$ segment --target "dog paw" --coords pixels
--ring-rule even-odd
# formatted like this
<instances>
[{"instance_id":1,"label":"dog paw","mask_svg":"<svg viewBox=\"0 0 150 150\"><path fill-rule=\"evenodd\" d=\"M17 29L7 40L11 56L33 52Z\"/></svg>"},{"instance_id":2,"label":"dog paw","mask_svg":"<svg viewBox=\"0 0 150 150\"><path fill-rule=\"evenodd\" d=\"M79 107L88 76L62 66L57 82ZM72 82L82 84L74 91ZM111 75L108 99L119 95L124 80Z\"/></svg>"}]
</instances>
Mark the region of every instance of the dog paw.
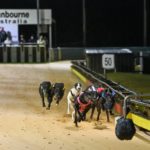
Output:
<instances>
[{"instance_id":1,"label":"dog paw","mask_svg":"<svg viewBox=\"0 0 150 150\"><path fill-rule=\"evenodd\" d=\"M50 107L47 107L46 110L50 110Z\"/></svg>"},{"instance_id":2,"label":"dog paw","mask_svg":"<svg viewBox=\"0 0 150 150\"><path fill-rule=\"evenodd\" d=\"M78 124L75 124L75 127L78 127Z\"/></svg>"}]
</instances>

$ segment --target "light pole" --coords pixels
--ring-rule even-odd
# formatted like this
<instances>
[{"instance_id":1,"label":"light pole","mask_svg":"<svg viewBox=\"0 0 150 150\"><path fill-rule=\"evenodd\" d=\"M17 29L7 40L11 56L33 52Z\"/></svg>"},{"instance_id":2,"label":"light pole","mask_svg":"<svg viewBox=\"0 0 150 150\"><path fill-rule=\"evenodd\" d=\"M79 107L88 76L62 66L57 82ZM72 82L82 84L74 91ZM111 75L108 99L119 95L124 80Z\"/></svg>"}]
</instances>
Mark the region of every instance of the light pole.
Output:
<instances>
[{"instance_id":1,"label":"light pole","mask_svg":"<svg viewBox=\"0 0 150 150\"><path fill-rule=\"evenodd\" d=\"M39 0L36 0L37 12L37 37L38 37L40 32L40 28L39 15L40 4Z\"/></svg>"},{"instance_id":2,"label":"light pole","mask_svg":"<svg viewBox=\"0 0 150 150\"><path fill-rule=\"evenodd\" d=\"M54 26L53 25L54 29L54 41L55 39L54 43L55 41L54 45L56 48L57 44L57 29L56 24L57 26L56 21L53 17L52 19L52 23Z\"/></svg>"},{"instance_id":3,"label":"light pole","mask_svg":"<svg viewBox=\"0 0 150 150\"><path fill-rule=\"evenodd\" d=\"M82 17L83 31L83 45L85 48L86 44L86 11L85 4L85 0L82 0Z\"/></svg>"},{"instance_id":4,"label":"light pole","mask_svg":"<svg viewBox=\"0 0 150 150\"><path fill-rule=\"evenodd\" d=\"M143 31L143 42L144 44L142 45L147 46L147 9L146 4L147 6L147 0L143 0L143 15L144 13L143 19L144 17L143 24L143 28L144 26Z\"/></svg>"}]
</instances>

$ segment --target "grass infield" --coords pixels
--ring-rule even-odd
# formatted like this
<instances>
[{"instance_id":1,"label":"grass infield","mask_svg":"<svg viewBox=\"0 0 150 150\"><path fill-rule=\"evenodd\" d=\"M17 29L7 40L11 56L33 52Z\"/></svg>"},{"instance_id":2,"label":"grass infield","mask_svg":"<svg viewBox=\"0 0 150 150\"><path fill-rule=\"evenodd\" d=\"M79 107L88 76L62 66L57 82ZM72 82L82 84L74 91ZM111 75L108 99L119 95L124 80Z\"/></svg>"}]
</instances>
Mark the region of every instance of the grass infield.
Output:
<instances>
[{"instance_id":1,"label":"grass infield","mask_svg":"<svg viewBox=\"0 0 150 150\"><path fill-rule=\"evenodd\" d=\"M107 73L107 77L108 79L116 82L135 92L139 94L143 94L150 93L150 75L141 74L133 73Z\"/></svg>"}]
</instances>

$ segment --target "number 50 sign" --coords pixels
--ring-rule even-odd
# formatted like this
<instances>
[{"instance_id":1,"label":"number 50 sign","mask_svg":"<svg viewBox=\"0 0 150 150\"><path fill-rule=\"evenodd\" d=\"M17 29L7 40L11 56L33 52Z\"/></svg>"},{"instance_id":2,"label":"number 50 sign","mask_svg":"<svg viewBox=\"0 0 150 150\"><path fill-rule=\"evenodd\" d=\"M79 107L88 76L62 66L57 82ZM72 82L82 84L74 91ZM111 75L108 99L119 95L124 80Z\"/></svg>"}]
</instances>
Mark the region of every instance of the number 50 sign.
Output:
<instances>
[{"instance_id":1,"label":"number 50 sign","mask_svg":"<svg viewBox=\"0 0 150 150\"><path fill-rule=\"evenodd\" d=\"M114 69L115 68L115 64L114 61L115 63L115 58L113 54L103 54L102 57L102 67L105 69Z\"/></svg>"}]
</instances>

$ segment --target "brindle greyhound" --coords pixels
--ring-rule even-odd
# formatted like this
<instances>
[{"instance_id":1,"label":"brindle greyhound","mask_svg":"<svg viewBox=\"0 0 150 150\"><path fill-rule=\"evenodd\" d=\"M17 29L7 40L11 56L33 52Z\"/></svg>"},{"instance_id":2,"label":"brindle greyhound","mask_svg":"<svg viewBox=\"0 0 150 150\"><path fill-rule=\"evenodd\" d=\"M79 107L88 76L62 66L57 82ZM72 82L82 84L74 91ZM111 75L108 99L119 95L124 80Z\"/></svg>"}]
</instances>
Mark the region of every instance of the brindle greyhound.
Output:
<instances>
[{"instance_id":1,"label":"brindle greyhound","mask_svg":"<svg viewBox=\"0 0 150 150\"><path fill-rule=\"evenodd\" d=\"M64 83L55 83L53 86L53 90L52 91L53 95L53 99L56 101L56 105L58 105L61 99L63 98L65 89L64 87Z\"/></svg>"},{"instance_id":2,"label":"brindle greyhound","mask_svg":"<svg viewBox=\"0 0 150 150\"><path fill-rule=\"evenodd\" d=\"M74 103L74 113L73 111L74 115L74 122L76 126L77 128L78 126L78 122L83 121L86 119L86 114L89 110L90 109L93 102L97 97L97 93L92 91L90 92L84 91L84 92L80 94L80 95L75 98Z\"/></svg>"},{"instance_id":3,"label":"brindle greyhound","mask_svg":"<svg viewBox=\"0 0 150 150\"><path fill-rule=\"evenodd\" d=\"M51 104L54 98L55 101L56 99L56 104L59 104L59 102L62 98L64 94L64 89L65 91L64 87L64 83L56 83L52 85L50 81L44 81L40 84L39 89L39 93L42 99L42 105L43 107L47 106L45 104L45 99L46 97L48 101L48 105L47 109L50 109Z\"/></svg>"},{"instance_id":4,"label":"brindle greyhound","mask_svg":"<svg viewBox=\"0 0 150 150\"><path fill-rule=\"evenodd\" d=\"M50 109L51 104L53 95L52 92L52 85L50 81L44 81L40 84L39 89L39 93L42 99L42 106L45 107L46 106L45 102L45 98L47 98L48 104L47 109Z\"/></svg>"},{"instance_id":5,"label":"brindle greyhound","mask_svg":"<svg viewBox=\"0 0 150 150\"><path fill-rule=\"evenodd\" d=\"M94 103L91 104L91 109L92 109L91 113L90 118L93 119L93 115L94 115L95 108L97 108L97 121L99 120L101 112L101 109L106 111L107 121L108 122L110 121L109 116L109 112L111 116L112 114L113 116L112 110L114 102L114 95L109 91L108 90L101 87L96 88L94 85L89 86L87 89L86 87L86 91L97 91L98 96L96 100L92 102Z\"/></svg>"}]
</instances>

